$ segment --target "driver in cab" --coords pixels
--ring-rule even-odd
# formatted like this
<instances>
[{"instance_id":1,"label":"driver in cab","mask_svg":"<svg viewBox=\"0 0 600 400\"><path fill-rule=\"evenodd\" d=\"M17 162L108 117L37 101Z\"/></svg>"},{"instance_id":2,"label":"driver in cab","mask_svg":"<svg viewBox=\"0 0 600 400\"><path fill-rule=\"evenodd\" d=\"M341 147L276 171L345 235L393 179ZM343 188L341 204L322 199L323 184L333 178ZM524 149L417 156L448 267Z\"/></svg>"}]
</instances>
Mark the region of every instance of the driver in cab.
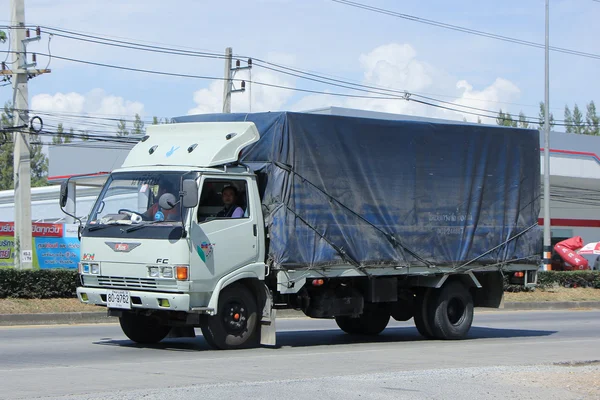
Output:
<instances>
[{"instance_id":1,"label":"driver in cab","mask_svg":"<svg viewBox=\"0 0 600 400\"><path fill-rule=\"evenodd\" d=\"M226 186L222 191L222 200L224 207L217 215L218 218L239 218L243 217L244 213L243 209L237 205L238 189L234 186Z\"/></svg>"},{"instance_id":2,"label":"driver in cab","mask_svg":"<svg viewBox=\"0 0 600 400\"><path fill-rule=\"evenodd\" d=\"M155 198L155 202L143 215L144 219L156 221L175 221L179 219L179 206L174 204L177 203L177 198L175 195L175 185L170 181L162 178L159 182L157 194ZM160 197L166 194L170 195L171 198L167 199L168 203L175 205L170 209L166 209L160 206L159 203Z\"/></svg>"}]
</instances>

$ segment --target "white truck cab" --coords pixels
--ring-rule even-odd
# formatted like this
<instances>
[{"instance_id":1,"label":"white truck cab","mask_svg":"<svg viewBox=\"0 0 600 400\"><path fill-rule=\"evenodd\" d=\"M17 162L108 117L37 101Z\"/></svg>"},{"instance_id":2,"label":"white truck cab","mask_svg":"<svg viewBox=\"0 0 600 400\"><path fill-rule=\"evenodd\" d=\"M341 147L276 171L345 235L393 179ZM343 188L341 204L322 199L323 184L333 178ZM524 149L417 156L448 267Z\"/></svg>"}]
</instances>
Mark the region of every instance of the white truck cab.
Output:
<instances>
[{"instance_id":1,"label":"white truck cab","mask_svg":"<svg viewBox=\"0 0 600 400\"><path fill-rule=\"evenodd\" d=\"M111 314L120 317L123 330L134 341L147 343L161 340L168 332L167 323L194 326L227 307L231 314L231 324L239 329L250 318L254 327L257 322L257 301L253 308L234 298L227 304L219 304L219 297L224 288L233 286L236 281L252 281L252 289L265 278L265 237L261 206L254 174L246 167L235 164L243 148L259 140L259 134L253 123L235 122L231 123L196 123L149 126L147 135L131 151L121 168L111 173L82 231L80 272L82 286L76 290L81 302L109 307ZM234 189L235 204L230 205L239 209L236 217L218 217L224 207L220 194L226 186ZM235 294L256 296L249 288ZM216 347L229 347L215 337ZM154 310L161 318L150 317ZM65 183L62 196L67 196Z\"/></svg>"}]
</instances>

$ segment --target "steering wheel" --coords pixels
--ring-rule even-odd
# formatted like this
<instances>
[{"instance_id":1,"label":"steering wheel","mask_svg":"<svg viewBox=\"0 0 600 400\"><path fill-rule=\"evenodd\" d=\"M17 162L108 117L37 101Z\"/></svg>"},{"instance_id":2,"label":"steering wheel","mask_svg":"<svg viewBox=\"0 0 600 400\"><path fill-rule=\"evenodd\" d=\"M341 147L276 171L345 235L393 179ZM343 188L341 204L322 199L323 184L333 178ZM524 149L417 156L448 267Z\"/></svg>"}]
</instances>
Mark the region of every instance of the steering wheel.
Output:
<instances>
[{"instance_id":1,"label":"steering wheel","mask_svg":"<svg viewBox=\"0 0 600 400\"><path fill-rule=\"evenodd\" d=\"M123 214L123 213L129 216L133 215L134 214L139 216L143 219L144 218L142 214L138 212L127 209L119 209L118 212L119 214Z\"/></svg>"}]
</instances>

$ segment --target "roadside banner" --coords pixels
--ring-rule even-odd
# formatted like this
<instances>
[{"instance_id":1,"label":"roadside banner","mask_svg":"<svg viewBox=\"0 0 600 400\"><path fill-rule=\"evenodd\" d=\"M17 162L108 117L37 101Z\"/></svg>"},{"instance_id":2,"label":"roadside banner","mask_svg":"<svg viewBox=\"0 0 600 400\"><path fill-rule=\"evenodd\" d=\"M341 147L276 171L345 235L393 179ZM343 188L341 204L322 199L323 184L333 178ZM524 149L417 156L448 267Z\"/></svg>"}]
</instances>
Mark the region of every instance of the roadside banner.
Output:
<instances>
[{"instance_id":1,"label":"roadside banner","mask_svg":"<svg viewBox=\"0 0 600 400\"><path fill-rule=\"evenodd\" d=\"M59 268L76 269L79 261L80 247L80 243L77 236L77 230L78 226L75 224L66 224L32 223L33 267L36 269L50 269ZM10 268L14 267L14 257L15 253L14 238L14 222L0 222L0 268Z\"/></svg>"}]
</instances>

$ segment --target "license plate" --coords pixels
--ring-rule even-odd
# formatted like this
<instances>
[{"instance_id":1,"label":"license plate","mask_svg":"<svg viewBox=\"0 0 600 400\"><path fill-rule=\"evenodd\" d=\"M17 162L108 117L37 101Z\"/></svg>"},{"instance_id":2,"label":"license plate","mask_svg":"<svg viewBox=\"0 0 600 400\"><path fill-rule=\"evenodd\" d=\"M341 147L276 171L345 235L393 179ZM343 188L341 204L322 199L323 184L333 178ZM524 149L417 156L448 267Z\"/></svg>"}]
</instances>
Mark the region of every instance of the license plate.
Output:
<instances>
[{"instance_id":1,"label":"license plate","mask_svg":"<svg viewBox=\"0 0 600 400\"><path fill-rule=\"evenodd\" d=\"M131 309L131 305L130 294L128 291L110 290L107 293L107 308Z\"/></svg>"}]
</instances>

